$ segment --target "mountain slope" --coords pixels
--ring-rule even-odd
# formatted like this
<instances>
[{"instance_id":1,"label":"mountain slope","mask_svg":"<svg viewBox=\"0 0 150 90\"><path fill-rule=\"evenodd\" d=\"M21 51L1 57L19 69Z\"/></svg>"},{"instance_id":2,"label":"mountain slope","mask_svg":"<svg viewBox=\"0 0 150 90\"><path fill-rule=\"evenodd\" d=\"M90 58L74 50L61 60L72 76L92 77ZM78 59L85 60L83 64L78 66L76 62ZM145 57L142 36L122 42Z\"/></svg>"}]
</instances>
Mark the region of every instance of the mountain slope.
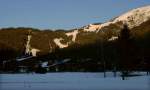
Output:
<instances>
[{"instance_id":1,"label":"mountain slope","mask_svg":"<svg viewBox=\"0 0 150 90\"><path fill-rule=\"evenodd\" d=\"M111 25L109 24L114 24L120 22L122 22L122 24L126 23L130 29L131 28L138 26L144 22L145 22L150 19L150 6L145 6L143 7L137 8L123 14L117 17L112 20L102 24L99 24L99 27L95 25L93 25L93 27L92 26L90 23L89 28L90 26L89 30L84 29L86 30L83 31L90 31L90 29L95 27L95 31L97 32L99 31L96 31L96 28L100 29L98 30L104 29L102 28ZM94 31L93 29L91 31Z\"/></svg>"},{"instance_id":2,"label":"mountain slope","mask_svg":"<svg viewBox=\"0 0 150 90\"><path fill-rule=\"evenodd\" d=\"M89 25L67 31L65 30L59 30L55 31L49 30L42 30L31 28L6 28L0 29L0 70L9 71L14 71L18 69L18 66L28 66L30 71L35 71L38 65L46 62L50 65L61 62L66 59L71 60L63 65L59 65L59 70L64 71L64 70L75 71L103 71L103 62L105 61L107 69L108 70L112 69L115 62L119 60L124 60L122 62L129 60L133 61L131 67L136 67L138 70L137 63L141 63L142 60L149 60L150 52L150 6L146 6L140 8L134 9L110 21L103 23L89 24ZM132 56L132 60L130 59L120 59L119 44L118 46L119 40L121 39L117 40L124 25L126 23L129 27L132 40L130 44L126 43L125 53L128 53L129 56ZM16 58L23 56L25 53L25 51L29 51L29 54L33 55L38 57L34 57L17 62ZM56 68L50 67L51 71L55 71ZM119 70L123 65L118 64ZM2 64L6 62L6 65ZM145 59L145 57L148 58L149 59ZM146 63L144 61L142 63ZM38 50L39 52L35 51Z\"/></svg>"},{"instance_id":3,"label":"mountain slope","mask_svg":"<svg viewBox=\"0 0 150 90\"><path fill-rule=\"evenodd\" d=\"M119 32L120 31L116 31L119 30L122 28L123 24L127 24L129 28L133 28L138 26L143 23L149 20L150 20L150 6L146 6L142 7L139 8L135 9L134 9L112 20L105 23L95 24L90 24L81 28L78 28L82 30L78 30L78 29L71 32L66 33L67 36L72 36L72 41L74 42L76 41L76 37L77 39L79 34L80 35L81 32L83 35L84 31L85 33L89 32L93 33L91 32L96 32L96 33L100 32L100 30L105 30L106 32L109 28L109 30L115 28L113 29L117 29L116 30L115 32ZM68 46L67 44L66 48ZM106 30L105 29L108 29ZM57 43L56 44L57 46Z\"/></svg>"},{"instance_id":4,"label":"mountain slope","mask_svg":"<svg viewBox=\"0 0 150 90\"><path fill-rule=\"evenodd\" d=\"M150 31L147 27L149 27L148 24L145 25L142 23L149 23L150 19L150 6L144 6L146 7L142 7L135 9L134 9L126 13L121 15L114 19L105 23L92 24L79 28L68 31L63 30L55 31L45 30L47 31L41 31L37 29L27 28L11 28L1 29L0 32L0 48L2 48L2 45L6 45L9 47L10 47L15 50L19 54L24 52L22 51L24 51L28 33L29 30L32 30L32 36L30 44L33 49L35 48L40 50L40 53L41 55L46 54L50 52L54 52L59 49L63 49L65 48L72 47L72 45L76 45L81 46L93 44L98 42L102 39L106 40L105 41L117 39L117 37L124 23L126 23L134 34L136 35L134 36L138 36L142 33L145 33ZM143 29L141 30L137 30L136 27L139 29Z\"/></svg>"}]
</instances>

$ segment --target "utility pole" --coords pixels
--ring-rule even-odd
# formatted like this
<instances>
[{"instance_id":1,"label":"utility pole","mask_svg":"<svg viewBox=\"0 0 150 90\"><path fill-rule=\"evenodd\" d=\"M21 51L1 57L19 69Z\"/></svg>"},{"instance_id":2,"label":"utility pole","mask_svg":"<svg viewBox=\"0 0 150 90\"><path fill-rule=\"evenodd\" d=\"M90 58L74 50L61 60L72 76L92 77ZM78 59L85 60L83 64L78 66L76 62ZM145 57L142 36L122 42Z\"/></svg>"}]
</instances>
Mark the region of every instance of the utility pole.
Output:
<instances>
[{"instance_id":1,"label":"utility pole","mask_svg":"<svg viewBox=\"0 0 150 90\"><path fill-rule=\"evenodd\" d=\"M116 46L116 39L117 41L118 37L113 38L112 36L109 40L108 38L108 42L111 42L113 47L112 46L113 51L112 49L113 53L112 53L114 57L114 63L112 63L112 70L114 74L114 77L118 76L117 75L117 63L116 58L117 60L116 55L116 48L115 50Z\"/></svg>"},{"instance_id":2,"label":"utility pole","mask_svg":"<svg viewBox=\"0 0 150 90\"><path fill-rule=\"evenodd\" d=\"M104 78L106 77L106 63L104 59L104 49L103 40L104 38L103 37L104 33L102 29L101 31L100 43L101 55L101 61L103 62L103 66Z\"/></svg>"},{"instance_id":3,"label":"utility pole","mask_svg":"<svg viewBox=\"0 0 150 90\"><path fill-rule=\"evenodd\" d=\"M113 41L115 45L114 44L113 51L114 55L113 53L114 57L114 62L113 69L114 77L118 76L117 75L117 63L116 58L117 60L116 55L117 57L116 52L116 48L115 50L116 45L116 41Z\"/></svg>"}]
</instances>

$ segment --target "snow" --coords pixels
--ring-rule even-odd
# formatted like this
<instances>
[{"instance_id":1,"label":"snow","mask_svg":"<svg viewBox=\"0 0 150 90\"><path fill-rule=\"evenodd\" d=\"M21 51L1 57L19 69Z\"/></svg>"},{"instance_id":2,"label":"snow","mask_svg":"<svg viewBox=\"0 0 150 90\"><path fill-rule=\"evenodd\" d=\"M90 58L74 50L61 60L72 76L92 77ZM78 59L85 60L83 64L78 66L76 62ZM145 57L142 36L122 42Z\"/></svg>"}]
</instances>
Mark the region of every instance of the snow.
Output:
<instances>
[{"instance_id":1,"label":"snow","mask_svg":"<svg viewBox=\"0 0 150 90\"><path fill-rule=\"evenodd\" d=\"M31 50L32 56L36 57L38 52L40 52L40 50L35 48L32 48Z\"/></svg>"},{"instance_id":2,"label":"snow","mask_svg":"<svg viewBox=\"0 0 150 90\"><path fill-rule=\"evenodd\" d=\"M107 40L109 41L113 41L118 39L118 37L116 36L112 36L112 37Z\"/></svg>"},{"instance_id":3,"label":"snow","mask_svg":"<svg viewBox=\"0 0 150 90\"><path fill-rule=\"evenodd\" d=\"M25 48L26 48L25 53L25 54L29 55L32 54L32 56L36 57L37 52L40 52L40 50L35 48L32 48L30 44L32 36L32 35L29 34L27 37L27 40ZM30 31L29 32L30 34Z\"/></svg>"},{"instance_id":4,"label":"snow","mask_svg":"<svg viewBox=\"0 0 150 90\"><path fill-rule=\"evenodd\" d=\"M31 38L33 36L29 35L28 35L26 47L25 53L29 55L30 55L30 48L31 48L30 44Z\"/></svg>"},{"instance_id":5,"label":"snow","mask_svg":"<svg viewBox=\"0 0 150 90\"><path fill-rule=\"evenodd\" d=\"M71 72L67 72L65 73L56 73L38 74L0 74L1 79L0 82L0 90L150 90L149 85L149 77L147 76L143 76L131 77L126 80L121 80L121 77L113 77L111 72L107 72L107 76L109 77L103 78L103 73L89 73L75 72L69 73Z\"/></svg>"},{"instance_id":6,"label":"snow","mask_svg":"<svg viewBox=\"0 0 150 90\"><path fill-rule=\"evenodd\" d=\"M28 57L23 57L15 59L18 61L21 61L34 57L32 56L26 56Z\"/></svg>"},{"instance_id":7,"label":"snow","mask_svg":"<svg viewBox=\"0 0 150 90\"><path fill-rule=\"evenodd\" d=\"M44 62L42 62L41 66L44 67L48 67L48 61Z\"/></svg>"},{"instance_id":8,"label":"snow","mask_svg":"<svg viewBox=\"0 0 150 90\"><path fill-rule=\"evenodd\" d=\"M130 11L123 14L111 21L109 21L105 23L96 25L92 24L90 24L84 27L83 30L85 32L94 32L98 33L102 28L111 25L109 24L114 24L118 22L122 22L128 25L129 28L132 28L138 26L144 22L150 19L150 5L148 6L146 6L138 8L131 10ZM67 44L63 44L62 45L61 40L63 40L63 38L55 38L54 41L57 46L59 46L59 48L63 48L68 47L68 42ZM76 40L77 35L79 32L78 30L74 30L74 31L66 33L67 36L72 36L72 41L75 42ZM117 37L113 37L109 39L111 40L110 41L117 39Z\"/></svg>"},{"instance_id":9,"label":"snow","mask_svg":"<svg viewBox=\"0 0 150 90\"><path fill-rule=\"evenodd\" d=\"M64 48L68 47L68 43L66 44L62 44L61 41L65 39L62 38L56 38L53 40L56 45L60 48Z\"/></svg>"},{"instance_id":10,"label":"snow","mask_svg":"<svg viewBox=\"0 0 150 90\"><path fill-rule=\"evenodd\" d=\"M144 22L150 19L150 5L148 6L146 6L134 9L128 12L123 14L120 16L116 18L112 21L109 21L100 25L99 30L97 31L98 33L100 29L101 29L106 26L110 26L108 25L113 24L121 21L122 22L127 24L129 28L132 28L138 26Z\"/></svg>"},{"instance_id":11,"label":"snow","mask_svg":"<svg viewBox=\"0 0 150 90\"><path fill-rule=\"evenodd\" d=\"M126 23L130 26L128 27L132 27L130 28L137 26L146 21L149 19L150 19L150 6L144 6L146 7L142 7L135 9L134 9L122 15L114 20L114 22L121 21L127 22ZM132 19L134 23L132 24L133 23L129 21L132 21Z\"/></svg>"},{"instance_id":12,"label":"snow","mask_svg":"<svg viewBox=\"0 0 150 90\"><path fill-rule=\"evenodd\" d=\"M86 27L85 27L83 31L88 32L94 32L100 29L101 27L101 25L96 25L90 24Z\"/></svg>"},{"instance_id":13,"label":"snow","mask_svg":"<svg viewBox=\"0 0 150 90\"><path fill-rule=\"evenodd\" d=\"M74 30L74 31L66 33L67 36L72 36L72 41L75 42L77 34L78 34L78 30Z\"/></svg>"},{"instance_id":14,"label":"snow","mask_svg":"<svg viewBox=\"0 0 150 90\"><path fill-rule=\"evenodd\" d=\"M31 48L30 44L31 38L33 36L29 35L28 34L27 38L28 36L27 41L25 53L29 55L30 55L30 48Z\"/></svg>"},{"instance_id":15,"label":"snow","mask_svg":"<svg viewBox=\"0 0 150 90\"><path fill-rule=\"evenodd\" d=\"M69 62L71 59L67 58L69 59L65 59L61 61L58 61L54 63L51 65L48 66L50 67L55 66L61 64Z\"/></svg>"}]
</instances>

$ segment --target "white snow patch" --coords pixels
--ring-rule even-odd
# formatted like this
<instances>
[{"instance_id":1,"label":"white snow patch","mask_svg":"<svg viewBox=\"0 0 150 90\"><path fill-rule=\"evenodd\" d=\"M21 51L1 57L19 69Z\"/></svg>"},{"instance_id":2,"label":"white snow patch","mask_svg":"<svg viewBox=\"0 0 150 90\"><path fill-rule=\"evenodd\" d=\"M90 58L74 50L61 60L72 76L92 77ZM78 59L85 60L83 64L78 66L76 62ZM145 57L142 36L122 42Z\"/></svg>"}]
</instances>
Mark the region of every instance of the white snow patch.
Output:
<instances>
[{"instance_id":1,"label":"white snow patch","mask_svg":"<svg viewBox=\"0 0 150 90\"><path fill-rule=\"evenodd\" d=\"M35 48L32 48L30 44L32 36L33 35L29 34L27 37L27 40L25 48L26 48L25 53L25 54L30 55L32 54L33 57L36 57L37 52L40 52L40 50ZM30 33L30 31L28 32Z\"/></svg>"},{"instance_id":2,"label":"white snow patch","mask_svg":"<svg viewBox=\"0 0 150 90\"><path fill-rule=\"evenodd\" d=\"M109 39L107 40L109 41L113 41L118 39L118 37L117 36L113 36Z\"/></svg>"},{"instance_id":3,"label":"white snow patch","mask_svg":"<svg viewBox=\"0 0 150 90\"><path fill-rule=\"evenodd\" d=\"M64 48L68 47L68 43L66 44L62 44L61 41L65 39L62 38L56 38L53 40L56 45L60 48Z\"/></svg>"},{"instance_id":4,"label":"white snow patch","mask_svg":"<svg viewBox=\"0 0 150 90\"><path fill-rule=\"evenodd\" d=\"M72 36L72 41L75 42L77 34L79 33L78 30L74 30L74 31L66 33L67 36Z\"/></svg>"},{"instance_id":5,"label":"white snow patch","mask_svg":"<svg viewBox=\"0 0 150 90\"><path fill-rule=\"evenodd\" d=\"M46 61L47 62L42 62L41 66L44 68L44 67L48 67L48 62Z\"/></svg>"},{"instance_id":6,"label":"white snow patch","mask_svg":"<svg viewBox=\"0 0 150 90\"><path fill-rule=\"evenodd\" d=\"M38 52L40 52L40 50L35 48L32 48L31 50L32 56L36 57Z\"/></svg>"},{"instance_id":7,"label":"white snow patch","mask_svg":"<svg viewBox=\"0 0 150 90\"><path fill-rule=\"evenodd\" d=\"M32 53L30 51L31 47L30 42L32 37L33 36L29 35L27 37L26 47L25 54L31 55L30 54Z\"/></svg>"},{"instance_id":8,"label":"white snow patch","mask_svg":"<svg viewBox=\"0 0 150 90\"><path fill-rule=\"evenodd\" d=\"M84 30L82 31L89 32L94 32L100 29L101 27L101 25L97 25L89 24L88 26L84 27Z\"/></svg>"}]
</instances>

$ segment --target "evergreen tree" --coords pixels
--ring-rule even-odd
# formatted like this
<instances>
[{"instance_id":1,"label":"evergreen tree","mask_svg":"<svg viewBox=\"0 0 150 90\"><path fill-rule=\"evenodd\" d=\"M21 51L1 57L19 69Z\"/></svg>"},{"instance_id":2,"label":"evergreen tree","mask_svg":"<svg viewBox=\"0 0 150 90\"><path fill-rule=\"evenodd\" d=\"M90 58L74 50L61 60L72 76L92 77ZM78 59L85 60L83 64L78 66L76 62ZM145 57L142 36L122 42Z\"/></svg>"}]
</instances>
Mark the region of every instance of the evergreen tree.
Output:
<instances>
[{"instance_id":1,"label":"evergreen tree","mask_svg":"<svg viewBox=\"0 0 150 90\"><path fill-rule=\"evenodd\" d=\"M124 77L128 75L129 75L129 74L133 69L135 66L134 67L135 61L134 62L135 58L135 47L133 38L131 36L130 31L126 23L123 27L123 28L120 33L120 35L118 39L118 43L119 47L118 45L119 49L120 59L118 63L119 63L119 67L120 67L122 73L123 79L124 81Z\"/></svg>"}]
</instances>

